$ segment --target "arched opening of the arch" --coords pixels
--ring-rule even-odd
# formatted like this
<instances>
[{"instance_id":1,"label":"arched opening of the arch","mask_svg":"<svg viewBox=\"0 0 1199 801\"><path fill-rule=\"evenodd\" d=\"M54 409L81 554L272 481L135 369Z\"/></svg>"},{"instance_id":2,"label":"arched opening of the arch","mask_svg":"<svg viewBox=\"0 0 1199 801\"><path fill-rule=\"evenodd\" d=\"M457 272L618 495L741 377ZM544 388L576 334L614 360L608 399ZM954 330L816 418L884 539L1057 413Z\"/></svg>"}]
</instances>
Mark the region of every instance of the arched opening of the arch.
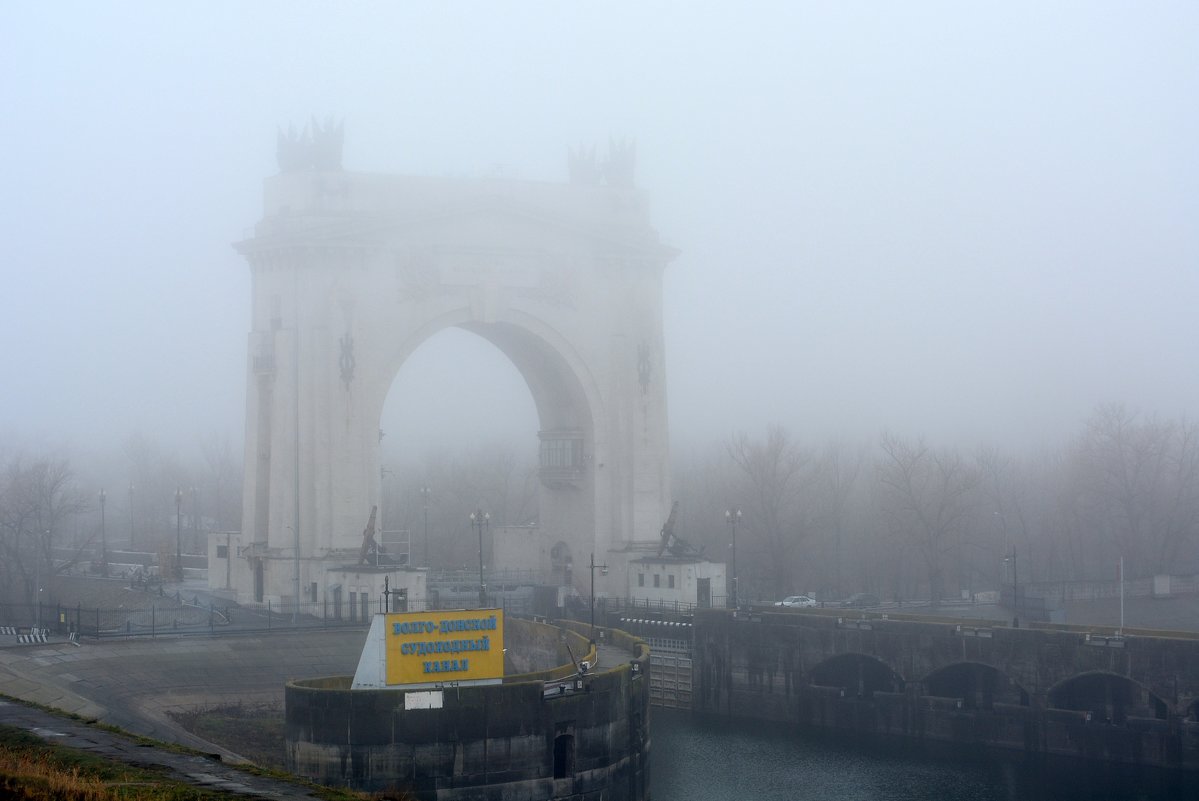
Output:
<instances>
[{"instance_id":1,"label":"arched opening of the arch","mask_svg":"<svg viewBox=\"0 0 1199 801\"><path fill-rule=\"evenodd\" d=\"M381 416L380 491L385 513L384 528L405 527L414 565L468 574L478 570L478 540L482 537L485 572L547 583L570 583L574 575L554 561L595 547L595 480L592 469L595 436L589 399L563 355L541 337L514 324L451 320L427 327L415 344L404 342ZM470 521L472 510L489 514L483 530ZM425 397L422 409L406 399L410 394Z\"/></svg>"},{"instance_id":2,"label":"arched opening of the arch","mask_svg":"<svg viewBox=\"0 0 1199 801\"><path fill-rule=\"evenodd\" d=\"M1143 686L1127 677L1105 672L1094 672L1076 676L1059 683L1048 692L1049 707L1090 713L1092 719L1122 725L1129 718L1167 719L1169 706L1160 698Z\"/></svg>"},{"instance_id":3,"label":"arched opening of the arch","mask_svg":"<svg viewBox=\"0 0 1199 801\"><path fill-rule=\"evenodd\" d=\"M470 520L470 512L483 511L490 515L485 532L485 559L491 564L491 524L537 521L537 496L535 482L538 425L536 406L519 371L504 354L486 340L454 326L431 334L406 358L393 379L380 418L380 511L378 525L384 548L408 549L412 566L465 570L477 566L477 537Z\"/></svg>"},{"instance_id":4,"label":"arched opening of the arch","mask_svg":"<svg viewBox=\"0 0 1199 801\"><path fill-rule=\"evenodd\" d=\"M931 696L957 699L963 709L991 710L995 704L1029 705L1029 696L1024 690L1000 670L985 664L969 662L949 665L930 674L923 681L926 694Z\"/></svg>"},{"instance_id":5,"label":"arched opening of the arch","mask_svg":"<svg viewBox=\"0 0 1199 801\"><path fill-rule=\"evenodd\" d=\"M900 692L904 684L902 677L880 660L865 654L850 653L837 655L817 665L810 673L810 683L817 686L840 688L846 696L869 698L876 692Z\"/></svg>"}]
</instances>

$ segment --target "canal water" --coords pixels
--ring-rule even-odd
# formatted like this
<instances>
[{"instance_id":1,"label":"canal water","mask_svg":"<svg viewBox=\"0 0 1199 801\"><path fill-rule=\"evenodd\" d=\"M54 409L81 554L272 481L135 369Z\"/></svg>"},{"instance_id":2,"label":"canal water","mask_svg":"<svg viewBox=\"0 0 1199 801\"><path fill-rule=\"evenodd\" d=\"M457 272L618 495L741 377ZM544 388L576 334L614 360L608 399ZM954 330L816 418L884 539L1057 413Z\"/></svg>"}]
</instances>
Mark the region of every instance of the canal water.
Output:
<instances>
[{"instance_id":1,"label":"canal water","mask_svg":"<svg viewBox=\"0 0 1199 801\"><path fill-rule=\"evenodd\" d=\"M780 727L700 722L687 713L653 709L651 787L653 801L731 801L744 798L759 801L863 801L876 798L897 801L1079 801L1097 799L1116 801L1162 801L1199 797L1199 782L1160 772L1086 766L1071 762L1042 766L1029 765L1016 758L1000 760L969 752L933 757L893 745L855 742L820 734L800 735Z\"/></svg>"}]
</instances>

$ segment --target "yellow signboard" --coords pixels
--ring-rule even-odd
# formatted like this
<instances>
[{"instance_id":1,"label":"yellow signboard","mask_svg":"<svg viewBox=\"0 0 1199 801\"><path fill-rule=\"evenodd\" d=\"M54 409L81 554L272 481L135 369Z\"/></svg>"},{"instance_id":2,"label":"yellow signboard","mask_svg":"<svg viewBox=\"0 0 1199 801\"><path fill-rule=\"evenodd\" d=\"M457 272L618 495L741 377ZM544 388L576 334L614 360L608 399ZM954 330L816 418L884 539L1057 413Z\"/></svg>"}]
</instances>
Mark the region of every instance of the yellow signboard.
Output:
<instances>
[{"instance_id":1,"label":"yellow signboard","mask_svg":"<svg viewBox=\"0 0 1199 801\"><path fill-rule=\"evenodd\" d=\"M385 624L386 682L387 686L502 679L504 666L504 648L503 643L504 621L502 609L454 610L387 614Z\"/></svg>"}]
</instances>

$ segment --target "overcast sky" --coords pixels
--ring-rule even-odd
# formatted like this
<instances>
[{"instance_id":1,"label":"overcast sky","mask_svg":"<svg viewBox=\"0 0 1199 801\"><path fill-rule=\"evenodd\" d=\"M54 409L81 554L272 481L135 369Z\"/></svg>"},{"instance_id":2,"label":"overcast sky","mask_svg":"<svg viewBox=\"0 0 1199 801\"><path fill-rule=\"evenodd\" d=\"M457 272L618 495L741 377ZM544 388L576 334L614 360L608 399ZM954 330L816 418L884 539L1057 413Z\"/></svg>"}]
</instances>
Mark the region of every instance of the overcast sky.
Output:
<instances>
[{"instance_id":1,"label":"overcast sky","mask_svg":"<svg viewBox=\"0 0 1199 801\"><path fill-rule=\"evenodd\" d=\"M262 179L275 172L275 128L332 114L346 121L345 167L354 171L565 180L567 147L633 136L638 144L638 184L648 193L660 236L682 252L667 272L665 326L671 426L676 443L708 441L780 421L805 441L874 436L883 428L970 447L981 441L1030 447L1066 439L1098 402L1118 401L1169 417L1199 412L1199 3L1038 2L1023 3L239 3L32 3L6 5L0 30L0 144L3 153L0 435L79 448L114 448L138 429L184 448L212 432L242 439L249 269L231 247L260 218ZM453 330L429 341L400 372L384 422L390 443L422 448L519 437L532 450L537 419L519 376L488 343Z\"/></svg>"}]
</instances>

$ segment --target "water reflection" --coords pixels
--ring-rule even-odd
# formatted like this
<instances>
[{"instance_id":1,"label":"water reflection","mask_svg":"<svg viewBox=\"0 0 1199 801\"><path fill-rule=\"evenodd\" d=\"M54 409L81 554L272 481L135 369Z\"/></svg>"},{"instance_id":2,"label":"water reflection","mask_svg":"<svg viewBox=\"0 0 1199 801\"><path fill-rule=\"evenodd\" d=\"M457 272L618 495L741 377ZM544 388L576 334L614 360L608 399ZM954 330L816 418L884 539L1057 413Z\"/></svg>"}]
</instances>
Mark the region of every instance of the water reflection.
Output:
<instances>
[{"instance_id":1,"label":"water reflection","mask_svg":"<svg viewBox=\"0 0 1199 801\"><path fill-rule=\"evenodd\" d=\"M840 801L876 799L903 801L1082 801L1086 799L1149 801L1199 797L1199 782L1163 772L1081 766L1074 762L1044 767L1015 761L990 759L971 751L933 757L890 745L849 742L830 735L798 735L780 727L695 721L690 714L653 710L651 784L653 801L727 801L752 798L756 801Z\"/></svg>"}]
</instances>

